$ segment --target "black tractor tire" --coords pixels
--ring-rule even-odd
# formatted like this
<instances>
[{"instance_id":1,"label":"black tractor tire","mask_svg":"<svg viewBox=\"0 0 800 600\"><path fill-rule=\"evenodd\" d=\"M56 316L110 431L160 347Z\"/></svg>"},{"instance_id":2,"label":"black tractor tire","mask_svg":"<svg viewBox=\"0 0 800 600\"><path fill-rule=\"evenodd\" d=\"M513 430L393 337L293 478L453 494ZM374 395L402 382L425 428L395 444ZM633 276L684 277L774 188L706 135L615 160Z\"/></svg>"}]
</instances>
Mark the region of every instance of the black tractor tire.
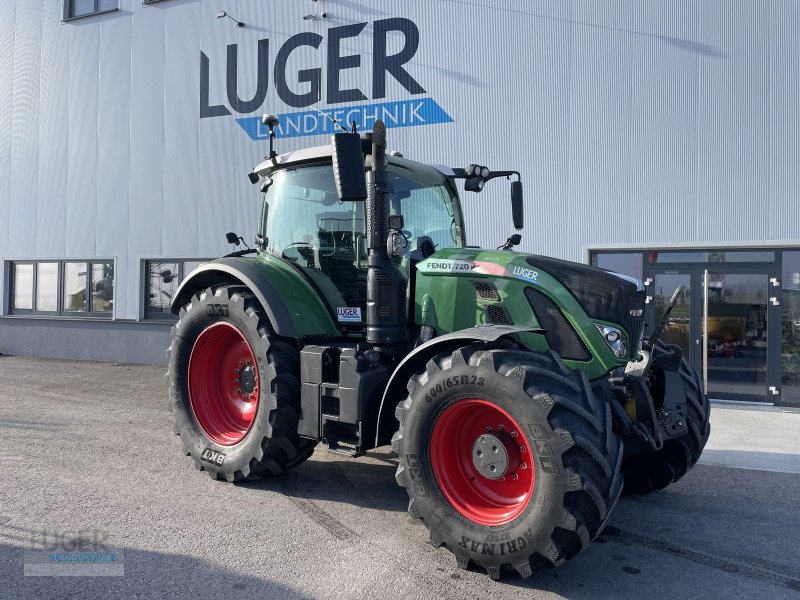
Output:
<instances>
[{"instance_id":1,"label":"black tractor tire","mask_svg":"<svg viewBox=\"0 0 800 600\"><path fill-rule=\"evenodd\" d=\"M623 457L622 470L624 478L623 495L643 495L663 489L681 479L696 464L702 453L710 434L710 404L697 371L689 367L686 360L682 357L679 371L684 384L685 396L687 433L680 437L665 440L663 448L657 451L627 456ZM670 352L668 345L658 340L653 351L653 358L657 365L658 357ZM654 379L658 379L658 374L654 373Z\"/></svg>"},{"instance_id":2,"label":"black tractor tire","mask_svg":"<svg viewBox=\"0 0 800 600\"><path fill-rule=\"evenodd\" d=\"M434 358L408 382L409 396L398 405L395 413L400 424L391 444L400 457L395 480L410 494L409 513L427 526L433 547L446 546L455 556L459 567L466 569L472 564L481 566L493 580L514 571L523 577L564 563L578 554L602 531L619 497L623 483L619 472L622 455L622 441L613 431L609 405L595 396L584 373L568 369L557 354L497 348L477 343ZM510 472L511 458L504 468L502 479L481 480L475 455L483 434L472 444L468 459L445 458L469 447L474 431L484 431L480 420L471 431L466 430L476 415L505 415L508 425L494 427L492 435L511 436L520 444L520 456L533 463L531 490L524 496L510 495L513 509L494 520L472 511L470 503L450 503L443 490L456 490L445 478L462 482L468 495L481 486L494 485L509 486L508 479L522 480L527 463L516 462L515 472ZM465 461L452 469L443 465L454 460ZM452 434L437 428L453 425ZM476 412L470 412L470 406L479 406Z\"/></svg>"},{"instance_id":3,"label":"black tractor tire","mask_svg":"<svg viewBox=\"0 0 800 600\"><path fill-rule=\"evenodd\" d=\"M191 456L197 469L206 471L212 478L234 482L277 474L303 462L312 454L317 442L299 437L297 431L300 412L299 351L293 344L276 336L271 329L267 316L254 295L245 287L237 285L219 285L196 294L181 308L178 321L173 330L173 340L169 350L169 402L174 418L174 431L180 437L186 454ZM232 326L248 344L255 359L255 383L260 389L254 416L248 430L239 434L244 437L232 443L213 439L202 426L192 405L189 369L193 351L201 336L211 327L222 323ZM216 389L214 380L204 389ZM198 373L204 372L198 364Z\"/></svg>"}]
</instances>

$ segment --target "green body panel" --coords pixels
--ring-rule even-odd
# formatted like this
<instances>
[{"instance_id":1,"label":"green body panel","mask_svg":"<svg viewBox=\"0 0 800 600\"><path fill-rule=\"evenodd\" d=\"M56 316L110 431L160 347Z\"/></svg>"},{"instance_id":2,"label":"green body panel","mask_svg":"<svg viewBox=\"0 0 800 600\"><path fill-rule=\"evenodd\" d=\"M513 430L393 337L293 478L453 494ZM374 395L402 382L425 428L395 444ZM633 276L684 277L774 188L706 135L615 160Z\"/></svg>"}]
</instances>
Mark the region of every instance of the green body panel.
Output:
<instances>
[{"instance_id":1,"label":"green body panel","mask_svg":"<svg viewBox=\"0 0 800 600\"><path fill-rule=\"evenodd\" d=\"M278 290L290 314L298 337L336 337L342 335L334 320L329 308L325 304L318 291L294 268L282 260L267 253L259 252L255 258L241 256L240 260L247 261L261 271Z\"/></svg>"},{"instance_id":2,"label":"green body panel","mask_svg":"<svg viewBox=\"0 0 800 600\"><path fill-rule=\"evenodd\" d=\"M441 249L418 265L415 293L415 323L433 327L438 335L489 323L486 312L487 306L500 304L507 312L513 325L540 326L525 294L526 287L533 287L545 294L559 307L592 356L589 361L563 360L570 368L583 370L590 379L596 379L627 363L627 358L619 359L612 353L594 324L621 325L589 317L575 298L558 280L528 263L526 254L468 248ZM498 290L500 302L478 298L472 281L490 280ZM538 334L522 334L523 342L542 351L549 348L545 336ZM627 347L631 348L631 342L625 333Z\"/></svg>"}]
</instances>

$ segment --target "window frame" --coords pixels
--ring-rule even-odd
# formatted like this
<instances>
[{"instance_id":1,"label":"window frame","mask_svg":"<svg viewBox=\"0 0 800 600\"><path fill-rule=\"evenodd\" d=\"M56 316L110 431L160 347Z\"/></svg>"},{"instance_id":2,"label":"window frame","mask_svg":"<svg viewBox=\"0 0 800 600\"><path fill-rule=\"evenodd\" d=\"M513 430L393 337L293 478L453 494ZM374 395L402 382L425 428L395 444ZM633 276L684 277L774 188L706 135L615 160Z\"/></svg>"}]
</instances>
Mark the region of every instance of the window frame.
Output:
<instances>
[{"instance_id":1,"label":"window frame","mask_svg":"<svg viewBox=\"0 0 800 600\"><path fill-rule=\"evenodd\" d=\"M190 257L180 257L168 256L166 257L149 257L140 259L140 281L139 292L140 303L139 320L151 322L175 322L178 317L171 312L150 312L150 300L149 296L150 286L150 265L154 263L178 263L178 279L177 288L183 283L186 273L185 268L185 264L190 262L207 263L215 260L215 258L188 256Z\"/></svg>"},{"instance_id":2,"label":"window frame","mask_svg":"<svg viewBox=\"0 0 800 600\"><path fill-rule=\"evenodd\" d=\"M80 257L78 258L36 258L4 259L4 268L7 285L3 295L4 317L25 317L66 319L115 320L115 303L117 288L116 283L117 263L116 258L106 257ZM85 290L87 301L87 311L64 311L64 285L65 263L84 263L87 267ZM91 311L91 294L89 290L91 279L89 272L93 264L102 264L110 263L113 269L112 284L112 307L110 311ZM39 263L57 263L56 311L45 311L37 309L38 267ZM21 309L15 308L13 302L15 287L15 266L21 264L33 266L32 300L33 309Z\"/></svg>"},{"instance_id":3,"label":"window frame","mask_svg":"<svg viewBox=\"0 0 800 600\"><path fill-rule=\"evenodd\" d=\"M62 22L67 22L94 16L103 15L119 11L119 0L117 0L117 5L113 8L99 10L99 6L100 0L93 0L94 4L95 10L89 13L73 16L73 11L75 0L63 0L62 7Z\"/></svg>"}]
</instances>

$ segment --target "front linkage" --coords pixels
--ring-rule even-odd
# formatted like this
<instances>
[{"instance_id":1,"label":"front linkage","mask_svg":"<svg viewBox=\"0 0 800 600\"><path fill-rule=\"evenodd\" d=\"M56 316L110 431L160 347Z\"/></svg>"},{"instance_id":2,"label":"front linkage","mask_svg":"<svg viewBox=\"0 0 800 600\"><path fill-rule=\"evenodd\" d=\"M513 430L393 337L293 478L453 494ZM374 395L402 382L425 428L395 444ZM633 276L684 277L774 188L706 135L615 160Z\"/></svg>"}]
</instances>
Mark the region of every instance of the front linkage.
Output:
<instances>
[{"instance_id":1,"label":"front linkage","mask_svg":"<svg viewBox=\"0 0 800 600\"><path fill-rule=\"evenodd\" d=\"M698 460L710 433L709 417L710 405L696 371L690 368L679 346L667 344L659 340L671 313L684 286L679 286L674 293L660 321L648 338L643 340L638 358L612 373L607 382L614 397L610 402L616 429L625 441L626 457L621 468L625 479L625 493L642 494L663 488L681 478Z\"/></svg>"}]
</instances>

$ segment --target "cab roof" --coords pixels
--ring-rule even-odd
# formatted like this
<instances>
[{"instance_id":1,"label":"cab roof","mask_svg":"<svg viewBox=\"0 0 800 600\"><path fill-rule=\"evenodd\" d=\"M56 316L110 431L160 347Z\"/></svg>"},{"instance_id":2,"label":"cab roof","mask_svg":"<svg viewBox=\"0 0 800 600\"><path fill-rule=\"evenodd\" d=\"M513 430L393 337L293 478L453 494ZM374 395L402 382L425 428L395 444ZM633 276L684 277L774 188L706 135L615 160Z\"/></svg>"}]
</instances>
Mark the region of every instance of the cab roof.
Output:
<instances>
[{"instance_id":1,"label":"cab roof","mask_svg":"<svg viewBox=\"0 0 800 600\"><path fill-rule=\"evenodd\" d=\"M263 177L281 169L310 163L332 161L332 151L330 145L322 145L298 150L279 155L272 159L266 159L254 168L253 172ZM443 166L421 163L399 156L387 154L388 163L397 167L411 171L436 173L450 177L455 176L451 168ZM368 168L371 164L371 156L367 154L365 163Z\"/></svg>"}]
</instances>

